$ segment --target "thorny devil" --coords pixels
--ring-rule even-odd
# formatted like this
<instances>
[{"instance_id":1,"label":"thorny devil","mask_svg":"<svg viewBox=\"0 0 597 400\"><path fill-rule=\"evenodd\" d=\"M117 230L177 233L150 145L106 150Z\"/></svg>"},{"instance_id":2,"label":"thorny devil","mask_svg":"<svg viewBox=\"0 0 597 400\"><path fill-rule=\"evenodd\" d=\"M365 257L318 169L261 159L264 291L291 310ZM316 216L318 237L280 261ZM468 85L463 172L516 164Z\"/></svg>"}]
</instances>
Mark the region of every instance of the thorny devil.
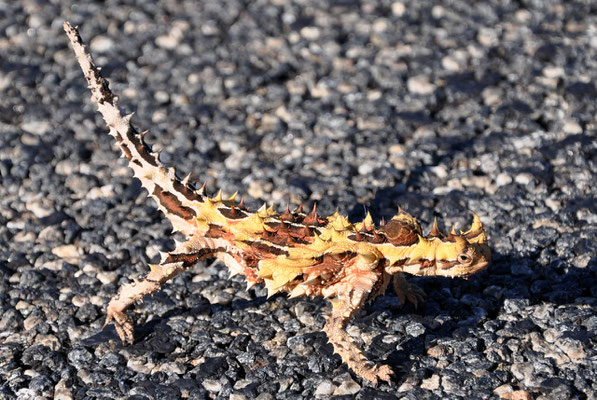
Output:
<instances>
[{"instance_id":1,"label":"thorny devil","mask_svg":"<svg viewBox=\"0 0 597 400\"><path fill-rule=\"evenodd\" d=\"M179 179L172 168L166 168L160 163L158 153L152 152L140 133L131 125L130 116L122 116L107 81L101 76L76 29L66 22L64 26L101 114L134 173L176 230L181 231L188 240L177 243L174 251L162 253L160 264L150 265L150 272L142 279L124 285L108 305L106 324L113 322L123 343L133 342L133 324L124 312L129 306L160 289L162 284L206 258L217 258L226 264L232 275L244 274L249 287L264 283L270 296L279 292L288 293L290 297L307 296L322 296L331 300L332 310L323 327L335 351L354 372L375 384L379 379L389 381L393 372L388 365L377 365L369 361L347 333L346 326L354 314L385 291L391 281L401 303L408 300L416 304L424 299L424 293L417 287L406 282L403 273L421 276L467 277L487 267L491 255L481 220L475 214L471 228L459 234L453 229L447 236L440 233L435 222L429 235L423 236L416 218L401 210L388 222L376 229L369 213L362 222L353 224L337 213L327 218L320 217L315 210L307 214L301 208L280 214L265 205L255 212L249 212L242 202L236 204L235 196L223 199L221 191L212 199L205 194L205 186L197 191L187 179Z\"/></svg>"}]
</instances>

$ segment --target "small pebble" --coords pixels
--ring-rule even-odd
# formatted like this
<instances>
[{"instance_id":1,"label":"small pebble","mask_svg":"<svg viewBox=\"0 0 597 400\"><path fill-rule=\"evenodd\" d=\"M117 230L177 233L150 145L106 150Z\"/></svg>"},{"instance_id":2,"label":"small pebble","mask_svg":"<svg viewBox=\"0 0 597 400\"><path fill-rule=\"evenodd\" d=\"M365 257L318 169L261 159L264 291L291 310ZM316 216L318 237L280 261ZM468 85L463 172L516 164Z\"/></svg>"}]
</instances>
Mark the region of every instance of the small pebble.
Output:
<instances>
[{"instance_id":1,"label":"small pebble","mask_svg":"<svg viewBox=\"0 0 597 400\"><path fill-rule=\"evenodd\" d=\"M421 75L415 76L408 79L407 84L408 91L414 94L425 95L429 95L435 91L435 85L429 81L429 77Z\"/></svg>"}]
</instances>

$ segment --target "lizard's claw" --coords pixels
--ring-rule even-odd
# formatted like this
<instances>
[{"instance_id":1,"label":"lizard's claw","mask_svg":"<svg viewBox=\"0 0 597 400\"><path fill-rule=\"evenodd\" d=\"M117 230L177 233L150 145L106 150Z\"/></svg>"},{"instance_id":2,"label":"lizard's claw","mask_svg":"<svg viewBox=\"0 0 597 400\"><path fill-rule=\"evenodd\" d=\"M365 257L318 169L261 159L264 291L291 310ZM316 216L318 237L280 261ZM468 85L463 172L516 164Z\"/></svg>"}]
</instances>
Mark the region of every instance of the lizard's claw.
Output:
<instances>
[{"instance_id":1,"label":"lizard's claw","mask_svg":"<svg viewBox=\"0 0 597 400\"><path fill-rule=\"evenodd\" d=\"M394 373L390 366L386 365L382 365L378 367L377 368L377 374L378 378L384 381L389 382L394 375Z\"/></svg>"},{"instance_id":2,"label":"lizard's claw","mask_svg":"<svg viewBox=\"0 0 597 400\"><path fill-rule=\"evenodd\" d=\"M396 293L399 299L401 306L405 305L407 301L411 302L416 308L426 300L426 295L422 289L416 285L411 283L407 282L405 278L401 276L397 276L394 278L393 285Z\"/></svg>"},{"instance_id":3,"label":"lizard's claw","mask_svg":"<svg viewBox=\"0 0 597 400\"><path fill-rule=\"evenodd\" d=\"M402 297L406 297L406 299L413 304L416 308L426 300L426 295L424 291L418 286L414 284L408 283L405 291L400 299L401 304L405 304L405 299Z\"/></svg>"},{"instance_id":4,"label":"lizard's claw","mask_svg":"<svg viewBox=\"0 0 597 400\"><path fill-rule=\"evenodd\" d=\"M373 383L373 385L377 385L379 379L380 380L390 382L394 374L393 370L387 365L375 365L368 369L367 371L363 371L362 376Z\"/></svg>"},{"instance_id":5,"label":"lizard's claw","mask_svg":"<svg viewBox=\"0 0 597 400\"><path fill-rule=\"evenodd\" d=\"M123 312L115 309L109 305L108 307L106 320L103 326L104 329L109 323L113 322L116 329L117 333L121 340L123 345L127 344L127 340L130 344L134 344L133 328L133 324L130 318Z\"/></svg>"}]
</instances>

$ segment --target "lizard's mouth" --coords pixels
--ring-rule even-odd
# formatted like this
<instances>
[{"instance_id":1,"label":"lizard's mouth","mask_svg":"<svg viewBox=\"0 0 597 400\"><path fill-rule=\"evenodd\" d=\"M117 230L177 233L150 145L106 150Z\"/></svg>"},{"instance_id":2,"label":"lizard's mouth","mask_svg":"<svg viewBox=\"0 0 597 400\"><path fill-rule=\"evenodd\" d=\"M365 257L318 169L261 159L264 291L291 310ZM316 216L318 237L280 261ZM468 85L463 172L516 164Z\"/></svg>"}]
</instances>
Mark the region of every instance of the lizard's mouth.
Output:
<instances>
[{"instance_id":1,"label":"lizard's mouth","mask_svg":"<svg viewBox=\"0 0 597 400\"><path fill-rule=\"evenodd\" d=\"M484 261L478 263L471 267L469 267L467 272L458 275L459 278L467 279L471 276L485 269L486 269L489 264L489 262L488 261Z\"/></svg>"}]
</instances>

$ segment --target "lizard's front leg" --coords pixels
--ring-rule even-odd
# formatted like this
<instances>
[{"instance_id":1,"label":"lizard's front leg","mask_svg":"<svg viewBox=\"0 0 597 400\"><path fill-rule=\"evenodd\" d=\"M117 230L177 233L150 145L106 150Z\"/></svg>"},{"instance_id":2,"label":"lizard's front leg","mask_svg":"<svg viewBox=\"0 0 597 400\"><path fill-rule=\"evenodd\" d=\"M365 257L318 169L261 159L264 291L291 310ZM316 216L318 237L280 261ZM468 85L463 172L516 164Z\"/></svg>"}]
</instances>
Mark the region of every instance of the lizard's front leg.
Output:
<instances>
[{"instance_id":1,"label":"lizard's front leg","mask_svg":"<svg viewBox=\"0 0 597 400\"><path fill-rule=\"evenodd\" d=\"M180 243L174 251L163 255L160 264L150 265L151 271L143 278L122 286L117 294L110 302L107 309L107 316L104 327L113 321L117 332L124 345L127 341L132 344L134 340L133 333L133 324L130 318L125 313L126 309L134 303L143 299L146 295L151 294L160 289L162 284L166 282L192 266L197 262L205 258L214 256L215 250L209 247L200 246L196 240L190 240L186 242Z\"/></svg>"},{"instance_id":2,"label":"lizard's front leg","mask_svg":"<svg viewBox=\"0 0 597 400\"><path fill-rule=\"evenodd\" d=\"M426 298L426 295L422 289L416 285L408 282L405 277L403 273L399 272L394 275L392 281L394 289L399 299L401 306L404 306L407 300L414 304L415 308L418 308L418 305L424 302Z\"/></svg>"},{"instance_id":3,"label":"lizard's front leg","mask_svg":"<svg viewBox=\"0 0 597 400\"><path fill-rule=\"evenodd\" d=\"M356 280L357 284L355 285L354 280L346 282L353 287L346 292L338 291L338 296L332 300L333 309L331 314L327 319L324 328L329 340L333 345L335 353L339 354L343 361L357 374L363 378L377 384L378 379L389 381L393 373L391 368L387 365L377 365L368 360L347 332L346 327L348 323L352 318L366 303L367 299L379 277L374 271L367 273L360 273Z\"/></svg>"}]
</instances>

